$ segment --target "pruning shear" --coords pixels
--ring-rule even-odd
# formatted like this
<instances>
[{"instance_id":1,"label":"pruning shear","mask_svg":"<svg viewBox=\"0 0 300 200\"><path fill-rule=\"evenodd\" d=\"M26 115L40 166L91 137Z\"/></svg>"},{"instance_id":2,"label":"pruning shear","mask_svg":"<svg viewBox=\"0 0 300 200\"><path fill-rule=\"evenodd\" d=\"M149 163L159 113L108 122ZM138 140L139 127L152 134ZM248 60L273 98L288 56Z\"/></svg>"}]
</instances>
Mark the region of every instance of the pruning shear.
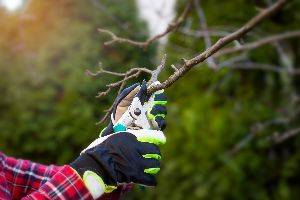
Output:
<instances>
[{"instance_id":1,"label":"pruning shear","mask_svg":"<svg viewBox=\"0 0 300 200\"><path fill-rule=\"evenodd\" d=\"M133 99L133 100L131 104L128 108L127 110L121 117L114 126L113 128L115 132L126 131L126 130L128 126L143 129L150 129L154 126L152 124L148 119L147 112L153 103L154 99L154 95L153 94L151 95L147 94L147 85L145 80L144 80L139 91ZM158 83L154 83L152 84L156 84Z\"/></svg>"}]
</instances>

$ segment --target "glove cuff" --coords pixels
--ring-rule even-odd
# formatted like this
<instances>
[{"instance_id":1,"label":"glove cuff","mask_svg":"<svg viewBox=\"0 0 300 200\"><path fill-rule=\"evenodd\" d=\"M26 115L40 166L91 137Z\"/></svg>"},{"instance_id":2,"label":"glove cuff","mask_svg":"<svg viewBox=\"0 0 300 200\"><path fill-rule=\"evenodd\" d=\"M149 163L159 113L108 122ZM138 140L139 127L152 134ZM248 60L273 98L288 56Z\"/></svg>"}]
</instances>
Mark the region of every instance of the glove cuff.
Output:
<instances>
[{"instance_id":1,"label":"glove cuff","mask_svg":"<svg viewBox=\"0 0 300 200\"><path fill-rule=\"evenodd\" d=\"M98 175L102 179L104 183L111 185L117 185L116 181L111 178L106 174L108 174L101 165L102 164L98 162L92 158L92 157L85 153L82 153L77 159L70 164L71 167L75 170L76 170L79 175L83 178L86 171L90 171L93 172Z\"/></svg>"},{"instance_id":2,"label":"glove cuff","mask_svg":"<svg viewBox=\"0 0 300 200\"><path fill-rule=\"evenodd\" d=\"M89 171L85 171L82 178L85 185L93 197L94 199L98 199L104 193L110 193L114 191L117 187L115 186L109 186L104 183L103 179L94 172L87 170Z\"/></svg>"}]
</instances>

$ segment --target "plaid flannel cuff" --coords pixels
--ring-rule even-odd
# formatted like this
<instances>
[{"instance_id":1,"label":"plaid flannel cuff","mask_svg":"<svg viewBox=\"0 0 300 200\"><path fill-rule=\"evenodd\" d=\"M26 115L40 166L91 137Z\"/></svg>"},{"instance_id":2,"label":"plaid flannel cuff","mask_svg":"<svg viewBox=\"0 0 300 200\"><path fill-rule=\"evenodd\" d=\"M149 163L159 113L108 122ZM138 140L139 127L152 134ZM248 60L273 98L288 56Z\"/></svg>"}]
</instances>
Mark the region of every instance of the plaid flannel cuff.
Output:
<instances>
[{"instance_id":1,"label":"plaid flannel cuff","mask_svg":"<svg viewBox=\"0 0 300 200\"><path fill-rule=\"evenodd\" d=\"M71 167L66 165L59 171L37 191L31 194L30 197L33 199L40 199L42 195L43 196L47 198L55 200L62 199L84 199L86 200L93 199L80 177Z\"/></svg>"}]
</instances>

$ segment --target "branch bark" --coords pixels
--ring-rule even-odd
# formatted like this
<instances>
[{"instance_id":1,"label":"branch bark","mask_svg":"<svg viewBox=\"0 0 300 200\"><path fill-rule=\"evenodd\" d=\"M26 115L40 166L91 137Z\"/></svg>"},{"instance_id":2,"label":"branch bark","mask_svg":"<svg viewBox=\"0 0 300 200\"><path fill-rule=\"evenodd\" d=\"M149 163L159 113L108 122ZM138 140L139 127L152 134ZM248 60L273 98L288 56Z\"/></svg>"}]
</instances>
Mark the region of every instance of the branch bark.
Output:
<instances>
[{"instance_id":1,"label":"branch bark","mask_svg":"<svg viewBox=\"0 0 300 200\"><path fill-rule=\"evenodd\" d=\"M165 31L157 35L150 38L145 41L136 41L131 39L125 38L120 37L108 30L99 28L98 31L102 33L104 33L110 35L111 39L111 40L104 43L105 45L109 45L115 43L126 43L146 49L150 44L159 39L165 36L171 32L173 32L177 30L178 28L186 18L188 15L192 7L192 0L189 0L184 9L182 13L174 22L170 23Z\"/></svg>"},{"instance_id":2,"label":"branch bark","mask_svg":"<svg viewBox=\"0 0 300 200\"><path fill-rule=\"evenodd\" d=\"M251 127L251 132L246 135L246 136L230 149L227 153L231 155L234 155L241 151L242 147L243 148L250 142L257 137L257 135L261 133L264 130L274 125L280 125L287 126L297 118L300 112L300 109L297 109L297 110L286 117L282 117L268 120L264 122L260 122L256 123L252 126ZM280 137L274 135L267 138L268 141L272 141L276 143L279 143L289 138L294 135L294 131L293 130L292 135L289 130L287 133L283 133Z\"/></svg>"},{"instance_id":3,"label":"branch bark","mask_svg":"<svg viewBox=\"0 0 300 200\"><path fill-rule=\"evenodd\" d=\"M206 21L205 13L201 5L201 1L199 0L194 0L194 4L196 9L196 12L198 16L201 29L202 30L208 30L207 19ZM204 38L205 48L208 49L212 44L210 36L208 32L204 32ZM209 57L207 60L207 64L212 67L216 69L217 67L217 65L213 57Z\"/></svg>"},{"instance_id":4,"label":"branch bark","mask_svg":"<svg viewBox=\"0 0 300 200\"><path fill-rule=\"evenodd\" d=\"M276 145L280 144L284 142L289 139L293 138L294 137L298 134L300 133L300 128L295 128L297 129L290 130L286 132L279 135L278 134L274 134L274 135L266 139L269 141L271 141Z\"/></svg>"},{"instance_id":5,"label":"branch bark","mask_svg":"<svg viewBox=\"0 0 300 200\"><path fill-rule=\"evenodd\" d=\"M230 48L228 48L221 50L214 55L214 57L219 57L225 55L234 53L242 51L248 51L257 48L266 44L274 42L291 38L296 37L300 37L300 30L295 30L297 31L292 31L284 33L280 33L275 35L264 38L259 40L242 46Z\"/></svg>"},{"instance_id":6,"label":"branch bark","mask_svg":"<svg viewBox=\"0 0 300 200\"><path fill-rule=\"evenodd\" d=\"M187 60L185 60L182 66L176 71L166 80L162 83L158 85L152 86L148 88L148 92L151 93L169 87L188 72L195 66L200 63L204 61L209 57L216 53L219 50L231 42L240 38L250 31L265 19L269 17L278 11L286 4L290 1L287 0L279 0L270 7L262 11L243 26L241 28L234 32L220 39L213 45L197 56L191 59Z\"/></svg>"},{"instance_id":7,"label":"branch bark","mask_svg":"<svg viewBox=\"0 0 300 200\"><path fill-rule=\"evenodd\" d=\"M116 82L112 83L106 85L106 90L102 92L99 92L96 98L101 98L104 96L108 95L113 89L118 88L118 96L124 88L127 81L131 79L136 78L143 72L151 75L151 77L149 81L148 80L148 85L157 81L159 75L164 68L165 68L166 58L167 55L165 54L162 59L160 65L158 65L156 69L152 70L150 70L146 68L133 68L128 71L124 73L121 73L109 71L104 69L101 62L100 64L99 62L99 70L94 73L89 70L86 70L86 73L91 76L98 76L102 74L107 74L115 76L122 77L122 79ZM114 102L110 108L104 111L105 115L102 117L100 121L95 124L100 124L105 121L111 112L115 103L117 98L116 98Z\"/></svg>"}]
</instances>

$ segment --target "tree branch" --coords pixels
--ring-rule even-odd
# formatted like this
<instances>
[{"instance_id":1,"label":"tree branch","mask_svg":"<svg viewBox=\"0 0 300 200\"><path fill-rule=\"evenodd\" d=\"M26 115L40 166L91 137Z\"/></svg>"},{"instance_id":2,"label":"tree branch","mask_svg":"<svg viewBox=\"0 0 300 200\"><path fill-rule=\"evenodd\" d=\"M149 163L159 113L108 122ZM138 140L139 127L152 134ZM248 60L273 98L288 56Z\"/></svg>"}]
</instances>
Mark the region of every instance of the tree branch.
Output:
<instances>
[{"instance_id":1,"label":"tree branch","mask_svg":"<svg viewBox=\"0 0 300 200\"><path fill-rule=\"evenodd\" d=\"M137 46L141 48L146 48L153 42L163 37L171 32L173 32L177 30L178 28L186 18L188 15L192 7L192 0L189 0L181 15L173 22L169 24L165 31L157 35L150 38L145 41L136 41L131 39L125 38L120 37L108 30L99 28L98 31L102 33L104 33L110 35L111 39L111 40L104 43L105 45L109 45L115 43L127 43L132 45Z\"/></svg>"},{"instance_id":2,"label":"tree branch","mask_svg":"<svg viewBox=\"0 0 300 200\"><path fill-rule=\"evenodd\" d=\"M113 109L115 104L116 104L117 98L113 101L115 102L109 107L111 108L104 110L105 114L100 120L100 121L95 124L98 125L104 122L109 116ZM123 81L118 91L117 97L118 96L119 96L124 88L126 84L126 81ZM128 76L123 77L126 79L127 77Z\"/></svg>"},{"instance_id":3,"label":"tree branch","mask_svg":"<svg viewBox=\"0 0 300 200\"><path fill-rule=\"evenodd\" d=\"M165 54L162 59L160 64L156 69L151 72L151 77L149 81L148 80L148 84L151 84L158 80L158 77L162 70L165 68L166 58L167 55Z\"/></svg>"},{"instance_id":4,"label":"tree branch","mask_svg":"<svg viewBox=\"0 0 300 200\"><path fill-rule=\"evenodd\" d=\"M97 0L89 0L93 6L93 7L98 9L108 17L115 23L124 30L127 30L128 29L128 25L127 27L126 23L124 23L117 17L113 14L114 13L109 12L109 9L99 1Z\"/></svg>"},{"instance_id":5,"label":"tree branch","mask_svg":"<svg viewBox=\"0 0 300 200\"><path fill-rule=\"evenodd\" d=\"M279 73L286 73L290 75L299 75L300 73L300 71L298 70L289 71L288 69L282 67L269 64L262 63L244 62L236 62L234 63L229 64L231 65L226 66L226 68L233 69L254 70L253 69L259 70L268 71ZM225 67L225 65L221 66L224 67ZM220 68L220 65L219 66Z\"/></svg>"},{"instance_id":6,"label":"tree branch","mask_svg":"<svg viewBox=\"0 0 300 200\"><path fill-rule=\"evenodd\" d=\"M285 71L284 69L279 67L280 66L269 65L271 64L257 63L248 62L246 63L233 63L229 66L226 68L233 69L237 69L252 70L254 69L266 71L270 71L280 73Z\"/></svg>"},{"instance_id":7,"label":"tree branch","mask_svg":"<svg viewBox=\"0 0 300 200\"><path fill-rule=\"evenodd\" d=\"M289 0L279 0L270 7L262 11L243 26L234 32L221 38L213 45L197 56L188 60L181 58L182 65L178 68L173 65L170 66L174 69L174 73L166 80L163 83L148 87L148 93L150 94L156 91L170 87L174 83L188 72L195 66L200 63L201 63L231 42L239 39L250 31L265 19L280 10ZM119 93L124 86L126 81L139 76L143 72L150 74L152 75L148 83L149 84L156 81L160 73L165 66L166 59L166 55L164 55L160 65L154 70L150 70L146 68L134 68L124 73L118 73L104 70L100 63L98 72L93 73L87 70L87 73L92 76L97 76L100 74L108 74L116 76L123 77L122 80L106 85L107 89L103 92L101 92L96 96L99 98L108 94L113 88L119 88ZM106 43L108 44L116 42L126 42L145 48L153 41L175 30L184 21L192 6L192 0L190 0L179 18L172 24L168 28L165 32L161 34L149 39L145 42L139 42L124 38L118 37L113 33L111 31L100 29L100 32L104 32L112 36L112 40ZM300 35L300 31L294 31L265 38L255 42L239 47L224 49L222 54L218 53L214 56L219 56L234 52L253 49L276 40L280 40L298 36ZM261 68L278 72L282 70L273 68L273 66L259 66ZM101 122L105 120L112 108L110 106ZM206 32L204 37L210 37ZM207 24L203 28L207 29ZM210 46L208 42L206 46Z\"/></svg>"},{"instance_id":8,"label":"tree branch","mask_svg":"<svg viewBox=\"0 0 300 200\"><path fill-rule=\"evenodd\" d=\"M254 124L251 128L251 132L248 134L233 147L227 152L231 155L234 155L239 152L242 148L244 148L246 144L247 144L251 141L262 131L267 128L268 128L273 125L283 125L285 126L289 124L296 119L300 112L300 109L297 109L297 110L288 116L286 117L282 117L268 120L264 122L259 122ZM271 136L273 140L274 142L274 136ZM270 137L266 139L271 141ZM280 142L283 139L279 139Z\"/></svg>"},{"instance_id":9,"label":"tree branch","mask_svg":"<svg viewBox=\"0 0 300 200\"><path fill-rule=\"evenodd\" d=\"M280 144L293 137L300 133L300 128L297 128L293 129L279 135L280 134L274 134L266 139L268 140L266 141L271 141L275 144Z\"/></svg>"},{"instance_id":10,"label":"tree branch","mask_svg":"<svg viewBox=\"0 0 300 200\"><path fill-rule=\"evenodd\" d=\"M202 30L204 29L200 30L191 30L184 29L180 30L180 32L181 33L187 36L191 36L199 38L201 37L205 37L205 35L221 37L224 37L230 34L229 32L218 30L210 29Z\"/></svg>"},{"instance_id":11,"label":"tree branch","mask_svg":"<svg viewBox=\"0 0 300 200\"><path fill-rule=\"evenodd\" d=\"M214 57L219 57L225 55L234 53L242 51L248 51L257 48L266 44L271 43L277 41L283 40L295 37L300 37L300 30L295 30L297 31L293 31L282 33L281 33L264 38L259 40L242 46L230 48L226 48L222 50L221 50L214 55Z\"/></svg>"},{"instance_id":12,"label":"tree branch","mask_svg":"<svg viewBox=\"0 0 300 200\"><path fill-rule=\"evenodd\" d=\"M207 30L208 28L208 27L204 11L200 3L200 0L194 0L194 4L196 9L196 12L198 16L201 29L202 30ZM208 32L204 32L204 38L205 48L208 49L212 44L210 36ZM207 60L207 64L212 67L216 69L217 67L217 65L213 57L209 57Z\"/></svg>"},{"instance_id":13,"label":"tree branch","mask_svg":"<svg viewBox=\"0 0 300 200\"><path fill-rule=\"evenodd\" d=\"M288 0L278 0L277 2L270 7L264 10L257 15L253 18L247 23L239 29L236 31L220 39L213 45L197 56L189 60L185 60L185 61L180 68L171 75L167 80L162 83L158 85L152 86L148 88L148 92L151 93L169 87L188 72L195 66L200 63L204 61L209 57L216 53L219 50L231 42L240 38L250 31L265 19L269 17L273 14L280 10L287 2L288 4Z\"/></svg>"},{"instance_id":14,"label":"tree branch","mask_svg":"<svg viewBox=\"0 0 300 200\"><path fill-rule=\"evenodd\" d=\"M162 59L160 65L158 65L156 69L152 70L150 70L146 68L133 68L128 71L124 73L120 73L109 71L104 69L101 63L99 63L99 67L98 71L94 72L94 73L89 70L86 70L86 73L91 76L98 76L102 74L108 74L120 77L124 77L122 79L116 82L112 83L106 85L106 90L102 92L99 92L96 98L101 98L109 94L113 89L118 88L119 88L117 97L120 94L124 87L127 81L131 79L136 78L143 72L151 75L151 77L149 81L148 82L149 85L154 82L158 80L158 77L161 72L165 67L166 59L166 54L165 54ZM105 121L111 112L113 108L116 101L116 98L114 102L112 105L109 109L105 110L105 114L102 118L97 124L100 124Z\"/></svg>"}]
</instances>

